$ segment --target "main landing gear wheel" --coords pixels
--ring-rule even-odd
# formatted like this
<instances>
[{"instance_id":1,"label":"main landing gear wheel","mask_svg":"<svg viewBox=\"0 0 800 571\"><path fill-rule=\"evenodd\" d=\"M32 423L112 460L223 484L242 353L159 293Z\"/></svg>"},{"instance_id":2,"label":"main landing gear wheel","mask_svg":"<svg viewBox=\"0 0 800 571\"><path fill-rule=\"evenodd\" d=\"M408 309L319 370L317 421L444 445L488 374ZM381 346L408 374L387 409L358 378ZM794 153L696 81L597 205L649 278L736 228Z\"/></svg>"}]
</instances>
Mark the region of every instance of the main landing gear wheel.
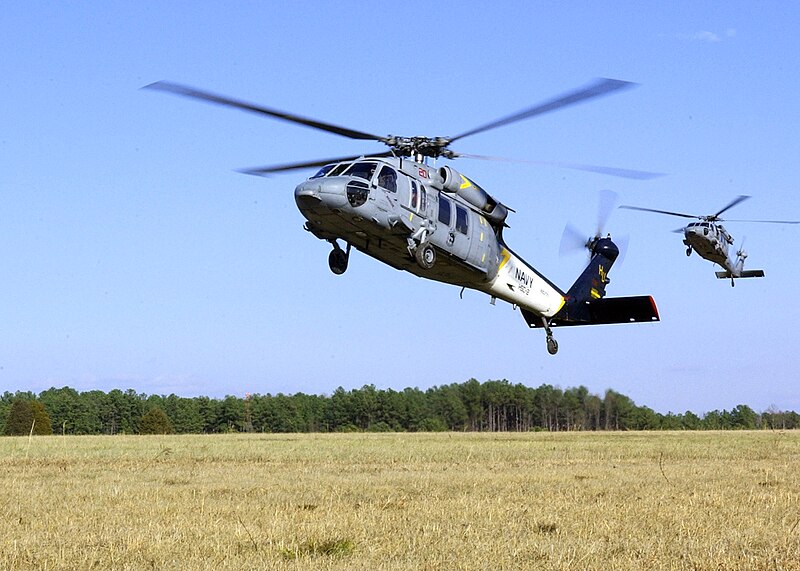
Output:
<instances>
[{"instance_id":1,"label":"main landing gear wheel","mask_svg":"<svg viewBox=\"0 0 800 571\"><path fill-rule=\"evenodd\" d=\"M692 247L690 245L688 248L687 246L686 254L687 256L691 256L692 251Z\"/></svg>"},{"instance_id":2,"label":"main landing gear wheel","mask_svg":"<svg viewBox=\"0 0 800 571\"><path fill-rule=\"evenodd\" d=\"M342 250L336 241L332 242L334 248L329 255L328 261L330 269L335 275L342 275L347 269L349 260L350 244L347 247L347 251Z\"/></svg>"},{"instance_id":3,"label":"main landing gear wheel","mask_svg":"<svg viewBox=\"0 0 800 571\"><path fill-rule=\"evenodd\" d=\"M420 267L427 270L431 269L434 265L436 260L436 253L433 247L429 244L422 244L415 250L414 255L415 258Z\"/></svg>"}]
</instances>

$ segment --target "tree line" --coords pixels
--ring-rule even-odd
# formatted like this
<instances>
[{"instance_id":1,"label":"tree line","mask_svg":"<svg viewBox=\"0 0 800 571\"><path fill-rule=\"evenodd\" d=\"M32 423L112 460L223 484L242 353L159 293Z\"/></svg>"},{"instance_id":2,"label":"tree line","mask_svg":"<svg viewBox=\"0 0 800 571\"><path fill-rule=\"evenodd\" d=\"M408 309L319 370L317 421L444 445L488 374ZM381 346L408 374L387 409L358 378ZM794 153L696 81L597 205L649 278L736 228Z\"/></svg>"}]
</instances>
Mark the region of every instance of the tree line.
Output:
<instances>
[{"instance_id":1,"label":"tree line","mask_svg":"<svg viewBox=\"0 0 800 571\"><path fill-rule=\"evenodd\" d=\"M0 398L0 426L5 434L77 434L82 435L168 433L397 431L491 431L650 430L789 429L800 428L800 414L770 409L760 413L743 404L729 410L715 410L700 416L692 412L660 414L613 390L607 390L603 396L591 394L585 386L563 390L548 384L533 388L503 380L470 381L433 387L429 389L407 388L403 390L377 389L373 384L350 390L339 387L331 395L285 394L255 394L242 397L229 395L222 398L149 395L115 389L108 392L97 390L81 392L69 387L48 389L38 394L28 392L4 393Z\"/></svg>"}]
</instances>

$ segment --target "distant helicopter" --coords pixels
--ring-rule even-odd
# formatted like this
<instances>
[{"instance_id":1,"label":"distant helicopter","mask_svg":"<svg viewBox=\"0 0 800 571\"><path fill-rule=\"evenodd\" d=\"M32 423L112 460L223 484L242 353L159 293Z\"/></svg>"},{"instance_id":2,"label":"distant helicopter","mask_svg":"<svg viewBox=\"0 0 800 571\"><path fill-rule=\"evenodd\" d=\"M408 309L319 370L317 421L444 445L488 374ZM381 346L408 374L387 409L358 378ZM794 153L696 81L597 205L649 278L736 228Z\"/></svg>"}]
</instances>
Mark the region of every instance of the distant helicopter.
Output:
<instances>
[{"instance_id":1,"label":"distant helicopter","mask_svg":"<svg viewBox=\"0 0 800 571\"><path fill-rule=\"evenodd\" d=\"M352 247L386 264L424 278L485 292L493 305L498 298L518 307L530 328L545 328L547 351L555 355L558 349L551 327L562 326L659 321L659 315L652 296L604 298L609 272L620 251L610 237L596 236L586 244L592 255L588 265L566 293L508 248L502 236L510 209L472 180L449 166L432 167L427 159L467 157L486 159L491 157L459 154L448 147L457 140L634 85L621 80L601 79L590 85L452 137L422 137L378 136L209 93L173 83L158 82L145 87L245 110L355 139L372 140L386 144L390 150L381 153L295 163L244 170L248 174L261 175L313 167L321 167L312 177L295 187L295 202L306 220L305 230L332 245L328 263L334 275L346 272ZM640 171L564 164L560 166L635 178L648 178L659 175Z\"/></svg>"},{"instance_id":2,"label":"distant helicopter","mask_svg":"<svg viewBox=\"0 0 800 571\"><path fill-rule=\"evenodd\" d=\"M734 239L720 223L725 220L719 217L725 212L751 196L740 195L716 213L711 215L700 216L627 205L619 206L626 209L658 213L697 220L674 232L685 234L683 242L687 247L685 255L690 256L693 250L703 258L721 266L725 270L714 272L718 279L731 279L731 286L735 286L735 278L741 278L764 277L764 271L760 269L756 270L744 270L743 265L747 255L742 246L736 253L736 259L729 258L729 246L734 243ZM798 224L800 221L754 220L733 220L729 219L726 221L768 223L777 224Z\"/></svg>"}]
</instances>

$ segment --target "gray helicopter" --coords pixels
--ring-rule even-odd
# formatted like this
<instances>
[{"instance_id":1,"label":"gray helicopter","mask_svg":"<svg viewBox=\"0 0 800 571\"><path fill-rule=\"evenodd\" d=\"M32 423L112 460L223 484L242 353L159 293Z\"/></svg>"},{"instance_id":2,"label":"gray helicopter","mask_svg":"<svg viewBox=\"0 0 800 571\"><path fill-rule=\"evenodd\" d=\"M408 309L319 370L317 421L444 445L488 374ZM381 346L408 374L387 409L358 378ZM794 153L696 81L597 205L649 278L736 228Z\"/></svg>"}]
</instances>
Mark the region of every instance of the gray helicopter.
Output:
<instances>
[{"instance_id":1,"label":"gray helicopter","mask_svg":"<svg viewBox=\"0 0 800 571\"><path fill-rule=\"evenodd\" d=\"M723 213L750 197L745 195L740 195L716 213L711 215L700 216L674 212L627 205L620 206L620 208L657 213L698 220L675 232L684 234L683 244L687 246L686 255L690 256L693 251L703 258L721 266L724 270L715 272L717 279L731 279L731 286L735 286L735 278L745 278L764 277L765 273L762 269L752 270L745 270L743 266L747 255L742 246L735 252L735 260L729 256L729 246L733 245L734 239L726 229L719 223L726 220L719 218ZM729 219L726 221L767 223L776 224L798 224L800 221L756 220L733 220Z\"/></svg>"},{"instance_id":2,"label":"gray helicopter","mask_svg":"<svg viewBox=\"0 0 800 571\"><path fill-rule=\"evenodd\" d=\"M548 353L555 354L559 348L550 328L565 326L659 321L659 314L651 296L604 298L607 275L620 252L610 237L595 236L586 243L591 255L589 263L570 289L564 292L509 248L502 235L510 209L469 178L447 165L439 167L428 165L429 159L466 157L488 159L477 155L461 155L448 147L457 140L631 86L629 82L603 78L585 87L452 137L421 137L377 136L167 82L157 82L146 87L264 115L354 139L380 141L391 150L375 154L303 162L250 169L241 172L262 175L321 166L315 174L297 186L294 193L297 206L306 219L305 230L332 245L328 260L331 271L336 275L346 272L352 247L399 270L405 270L417 276L487 293L493 305L498 298L519 308L529 327L545 329ZM659 176L655 173L561 163L565 167L641 179Z\"/></svg>"}]
</instances>

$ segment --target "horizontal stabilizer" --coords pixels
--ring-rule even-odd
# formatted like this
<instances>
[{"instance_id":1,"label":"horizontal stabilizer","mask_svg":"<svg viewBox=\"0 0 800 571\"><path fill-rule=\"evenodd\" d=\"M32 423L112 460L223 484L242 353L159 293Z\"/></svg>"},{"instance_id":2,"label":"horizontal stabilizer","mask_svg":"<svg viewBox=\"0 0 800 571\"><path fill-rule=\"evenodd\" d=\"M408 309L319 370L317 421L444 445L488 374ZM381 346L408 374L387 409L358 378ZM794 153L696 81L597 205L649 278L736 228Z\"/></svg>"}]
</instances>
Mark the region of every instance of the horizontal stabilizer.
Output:
<instances>
[{"instance_id":1,"label":"horizontal stabilizer","mask_svg":"<svg viewBox=\"0 0 800 571\"><path fill-rule=\"evenodd\" d=\"M654 322L660 320L655 302L651 296L635 296L631 297L603 298L585 302L586 310L579 313L581 317L577 318L562 310L549 320L549 325L553 327L601 324L612 324L646 322ZM523 315L530 327L539 328L544 326L541 317L522 308ZM572 312L574 316L576 312Z\"/></svg>"},{"instance_id":2,"label":"horizontal stabilizer","mask_svg":"<svg viewBox=\"0 0 800 571\"><path fill-rule=\"evenodd\" d=\"M760 270L742 270L739 275L733 276L730 272L726 271L716 271L715 273L716 277L720 279L741 278L745 278L764 277L765 275L764 271L759 269Z\"/></svg>"}]
</instances>

